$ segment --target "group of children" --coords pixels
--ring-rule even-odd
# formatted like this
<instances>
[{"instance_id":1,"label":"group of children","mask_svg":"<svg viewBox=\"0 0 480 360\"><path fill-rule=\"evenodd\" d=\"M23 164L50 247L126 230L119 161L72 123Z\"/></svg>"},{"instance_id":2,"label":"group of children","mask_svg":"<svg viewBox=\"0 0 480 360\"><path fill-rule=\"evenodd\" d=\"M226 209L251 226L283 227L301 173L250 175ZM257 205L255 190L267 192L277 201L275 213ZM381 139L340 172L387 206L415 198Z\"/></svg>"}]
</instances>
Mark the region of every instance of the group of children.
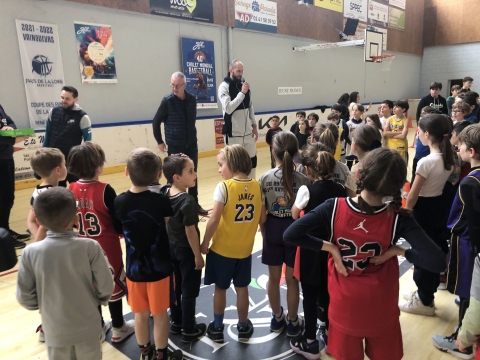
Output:
<instances>
[{"instance_id":1,"label":"group of children","mask_svg":"<svg viewBox=\"0 0 480 360\"><path fill-rule=\"evenodd\" d=\"M363 105L352 105L352 118L345 122L333 107L327 123L318 123L318 115L298 114L294 132L279 130L279 117L272 117L271 155L274 167L256 180L249 177L252 167L249 153L240 145L225 146L216 156L222 180L215 188L213 209L201 242L195 200L185 191L197 181L193 162L183 154L170 155L164 162L153 152L142 148L132 151L127 160L126 173L132 184L129 190L117 196L112 187L99 181L105 161L104 151L95 143L86 142L72 149L66 162L67 170L80 178L69 190L55 186L66 177L65 158L54 149L40 149L32 159L32 166L43 182L35 189L27 224L37 241L24 250L19 271L17 298L26 309L39 309L50 359L81 358L98 359L101 355L101 342L112 325L112 342L122 341L135 332L142 359L182 359L182 351L168 349L168 332L181 334L181 341L189 344L205 334L215 342L223 342L226 293L232 282L237 296L238 340L247 343L255 330L248 316L253 244L259 225L263 238L262 263L268 266L269 279L267 293L272 311L270 330L276 332L286 331L292 350L309 359L319 359L321 350L328 345L328 352L338 359L361 359L365 354L372 359L402 359L403 349L399 318L400 310L423 315L434 315L434 294L440 282L440 273L446 270L447 237L444 187L449 181L458 188L448 222L458 256L450 257L446 287L460 293L457 283L462 282L460 323L454 337L445 337L437 347L467 359L473 358L472 345L479 331L480 290L476 287L468 311L469 289L475 260L475 277L480 276L480 259L475 259L480 242L475 221L478 214L475 203L480 197L480 125L455 124L452 137L452 120L442 115L425 113L419 121L418 140L430 153L417 160L412 189L408 194L406 209L402 208L402 191L407 175L407 102L382 103L383 122L378 115L370 115L363 121ZM195 322L195 308L201 282L201 269L205 266L205 285L214 284L213 321L208 325ZM419 290L405 295L406 303L398 305L399 275L397 255L402 255L415 266L414 278ZM449 177L461 171L461 161L456 161L450 141L458 143L460 160L473 166L463 179ZM128 290L128 304L135 316L135 322L124 320L121 299ZM287 289L285 310L280 295L280 281L284 264ZM348 146L351 170L342 160L342 136ZM105 303L109 306L112 322L104 321L99 310ZM126 240L126 266L124 270L120 245L121 236ZM298 315L300 296L299 281L302 285L304 317ZM406 239L412 247L406 250L395 245L400 238ZM154 347L150 341L149 316L154 322ZM442 343L455 341L458 333L457 345L447 349ZM299 140L308 133L308 139L300 152ZM158 184L163 172L168 182L165 187ZM317 339L317 318L320 322L320 335ZM460 269L455 261L463 262Z\"/></svg>"}]
</instances>

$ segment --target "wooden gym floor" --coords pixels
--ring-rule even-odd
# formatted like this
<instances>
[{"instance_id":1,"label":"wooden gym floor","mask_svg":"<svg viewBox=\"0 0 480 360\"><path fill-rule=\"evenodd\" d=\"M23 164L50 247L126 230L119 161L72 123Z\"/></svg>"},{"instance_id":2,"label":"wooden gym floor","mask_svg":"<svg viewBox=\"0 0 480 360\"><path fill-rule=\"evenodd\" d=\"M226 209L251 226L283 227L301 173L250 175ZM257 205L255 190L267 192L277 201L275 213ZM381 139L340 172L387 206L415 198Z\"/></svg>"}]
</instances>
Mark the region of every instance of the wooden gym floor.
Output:
<instances>
[{"instance_id":1,"label":"wooden gym floor","mask_svg":"<svg viewBox=\"0 0 480 360\"><path fill-rule=\"evenodd\" d=\"M38 311L27 311L18 304L15 297L18 264L14 269L0 274L0 358L47 359L46 345L39 342L35 329L41 322ZM400 318L403 336L405 359L410 360L444 360L453 359L453 356L443 353L433 347L431 337L436 334L451 335L458 318L458 308L454 303L455 297L446 291L439 291L436 295L436 315L431 317L407 314L402 313ZM211 209L213 204L212 196L214 188L221 178L217 172L218 168L215 157L199 158L198 172L199 184L199 202L206 209ZM29 202L33 189L17 190L15 202L10 221L11 228L20 233L24 233L26 228L26 219L29 209ZM118 194L129 189L129 179L122 173L108 175L102 176L101 180L112 185ZM268 148L258 148L258 157L257 178L270 168L270 159ZM103 345L103 359L128 359L111 345L106 342ZM415 289L415 285L412 279L412 270L400 278L400 287L401 293ZM257 234L254 251L261 249L262 242L260 234ZM199 224L202 239L207 219L203 218ZM124 314L130 313L130 309L124 298ZM103 313L105 318L110 319L108 308L104 306ZM409 138L411 145L414 131L410 130ZM323 352L322 359L333 359ZM410 148L410 159L414 158L414 150ZM16 252L21 257L21 249ZM165 184L165 178L160 182Z\"/></svg>"}]
</instances>

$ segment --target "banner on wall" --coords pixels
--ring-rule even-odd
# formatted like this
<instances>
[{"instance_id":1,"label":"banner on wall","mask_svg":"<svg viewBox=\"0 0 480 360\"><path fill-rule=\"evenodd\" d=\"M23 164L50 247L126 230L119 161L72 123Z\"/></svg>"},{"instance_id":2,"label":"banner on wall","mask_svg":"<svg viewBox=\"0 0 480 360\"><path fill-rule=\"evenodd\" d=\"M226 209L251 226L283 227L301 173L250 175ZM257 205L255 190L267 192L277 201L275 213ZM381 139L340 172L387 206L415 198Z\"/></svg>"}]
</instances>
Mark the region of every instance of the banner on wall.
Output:
<instances>
[{"instance_id":1,"label":"banner on wall","mask_svg":"<svg viewBox=\"0 0 480 360\"><path fill-rule=\"evenodd\" d=\"M368 0L343 0L345 1L344 8L344 17L358 19L363 22L367 22L368 6Z\"/></svg>"},{"instance_id":2,"label":"banner on wall","mask_svg":"<svg viewBox=\"0 0 480 360\"><path fill-rule=\"evenodd\" d=\"M388 23L388 6L375 1L369 0L368 11L368 22L372 24L381 25L379 26L387 27Z\"/></svg>"},{"instance_id":3,"label":"banner on wall","mask_svg":"<svg viewBox=\"0 0 480 360\"><path fill-rule=\"evenodd\" d=\"M393 6L396 6L402 9L405 9L406 4L406 0L389 0L389 4Z\"/></svg>"},{"instance_id":4,"label":"banner on wall","mask_svg":"<svg viewBox=\"0 0 480 360\"><path fill-rule=\"evenodd\" d=\"M391 7L389 9L389 20L388 27L400 30L404 30L405 28L405 11Z\"/></svg>"},{"instance_id":5,"label":"banner on wall","mask_svg":"<svg viewBox=\"0 0 480 360\"><path fill-rule=\"evenodd\" d=\"M215 141L215 149L220 149L224 147L225 145L224 136L222 133L222 131L224 123L224 119L223 118L221 119L215 119L214 121Z\"/></svg>"},{"instance_id":6,"label":"banner on wall","mask_svg":"<svg viewBox=\"0 0 480 360\"><path fill-rule=\"evenodd\" d=\"M183 71L187 80L186 90L197 97L197 109L218 108L217 102L215 68L214 42L196 39L186 38L182 38L181 42L182 50L182 57Z\"/></svg>"},{"instance_id":7,"label":"banner on wall","mask_svg":"<svg viewBox=\"0 0 480 360\"><path fill-rule=\"evenodd\" d=\"M150 10L151 14L160 15L190 20L213 23L213 7L212 0L150 0Z\"/></svg>"},{"instance_id":8,"label":"banner on wall","mask_svg":"<svg viewBox=\"0 0 480 360\"><path fill-rule=\"evenodd\" d=\"M28 179L34 177L33 173L34 173L30 162L32 157L37 150L41 148L44 140L44 132L38 133L26 139L22 142L16 143L14 146L14 152L13 156L15 165L15 181L20 180ZM56 95L59 97L59 94Z\"/></svg>"},{"instance_id":9,"label":"banner on wall","mask_svg":"<svg viewBox=\"0 0 480 360\"><path fill-rule=\"evenodd\" d=\"M342 13L343 11L343 1L345 0L314 0L314 5L318 7Z\"/></svg>"},{"instance_id":10,"label":"banner on wall","mask_svg":"<svg viewBox=\"0 0 480 360\"><path fill-rule=\"evenodd\" d=\"M273 33L277 33L277 3L272 1L262 0L235 0L235 26L238 28L243 28L251 30L267 32Z\"/></svg>"},{"instance_id":11,"label":"banner on wall","mask_svg":"<svg viewBox=\"0 0 480 360\"><path fill-rule=\"evenodd\" d=\"M91 24L80 22L74 22L74 26L78 53L78 58L82 83L87 84L110 83L118 83L116 71L112 30L110 25Z\"/></svg>"},{"instance_id":12,"label":"banner on wall","mask_svg":"<svg viewBox=\"0 0 480 360\"><path fill-rule=\"evenodd\" d=\"M59 104L61 89L64 85L64 78L62 61L60 49L57 25L16 19L16 24L22 67L29 117L30 127L37 130L41 129L45 129L46 122L50 108Z\"/></svg>"},{"instance_id":13,"label":"banner on wall","mask_svg":"<svg viewBox=\"0 0 480 360\"><path fill-rule=\"evenodd\" d=\"M357 29L356 30L355 35L348 36L348 40L363 40L365 37L365 30L368 24L364 23L358 23ZM387 29L378 27L376 27L378 26L374 27L375 31L384 33L383 34L383 45L382 47L384 51L387 50ZM343 25L345 28L345 24L347 19L345 17L343 21Z\"/></svg>"}]
</instances>

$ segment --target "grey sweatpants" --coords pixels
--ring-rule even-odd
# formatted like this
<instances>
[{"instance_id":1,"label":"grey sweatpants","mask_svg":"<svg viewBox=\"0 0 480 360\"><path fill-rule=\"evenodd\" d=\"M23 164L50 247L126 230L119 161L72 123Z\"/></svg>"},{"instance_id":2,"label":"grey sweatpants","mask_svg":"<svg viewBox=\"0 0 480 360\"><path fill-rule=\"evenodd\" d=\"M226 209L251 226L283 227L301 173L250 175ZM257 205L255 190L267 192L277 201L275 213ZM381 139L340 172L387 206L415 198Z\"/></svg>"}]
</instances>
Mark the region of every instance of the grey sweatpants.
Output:
<instances>
[{"instance_id":1,"label":"grey sweatpants","mask_svg":"<svg viewBox=\"0 0 480 360\"><path fill-rule=\"evenodd\" d=\"M101 344L100 340L91 342L82 343L64 347L47 347L48 355L49 360L100 360L102 357Z\"/></svg>"}]
</instances>

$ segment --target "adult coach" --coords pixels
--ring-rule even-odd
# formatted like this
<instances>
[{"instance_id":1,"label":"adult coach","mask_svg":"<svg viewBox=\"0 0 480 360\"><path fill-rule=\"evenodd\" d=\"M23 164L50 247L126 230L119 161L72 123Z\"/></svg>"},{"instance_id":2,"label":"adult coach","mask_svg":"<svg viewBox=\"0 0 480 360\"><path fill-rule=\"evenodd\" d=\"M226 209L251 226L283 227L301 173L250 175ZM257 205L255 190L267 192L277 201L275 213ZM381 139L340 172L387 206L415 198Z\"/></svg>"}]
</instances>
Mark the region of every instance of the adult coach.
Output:
<instances>
[{"instance_id":1,"label":"adult coach","mask_svg":"<svg viewBox=\"0 0 480 360\"><path fill-rule=\"evenodd\" d=\"M78 92L74 87L68 86L64 86L60 94L61 102L50 110L46 126L44 142L42 147L47 147L58 148L64 155L66 159L71 148L81 144L82 140L87 141L92 141L91 123L90 119L85 111L77 104L78 98ZM59 186L66 186L66 181L70 183L78 180L78 178L72 174L67 174L67 180L59 182Z\"/></svg>"},{"instance_id":2,"label":"adult coach","mask_svg":"<svg viewBox=\"0 0 480 360\"><path fill-rule=\"evenodd\" d=\"M244 67L242 62L238 60L233 60L229 66L229 74L220 85L218 91L218 96L222 104L222 108L224 120L223 133L225 137L225 143L229 145L237 144L241 144L248 152L252 162L252 169L249 177L256 178L256 173L257 160L256 151L256 143L258 136L257 125L255 119L254 111L251 99L251 93L249 83L243 80Z\"/></svg>"},{"instance_id":3,"label":"adult coach","mask_svg":"<svg viewBox=\"0 0 480 360\"><path fill-rule=\"evenodd\" d=\"M153 119L153 132L159 148L162 152L168 151L168 155L179 153L185 153L194 163L194 170L197 171L198 157L198 152L196 122L196 111L197 105L195 96L186 91L186 78L184 74L180 72L175 72L171 78L171 86L172 92L164 97ZM197 210L200 215L208 215L208 211L202 208L198 202L198 178L194 187L189 188L188 193L194 197L197 203ZM162 122L164 123L165 135L165 142L163 141L161 127Z\"/></svg>"}]
</instances>

